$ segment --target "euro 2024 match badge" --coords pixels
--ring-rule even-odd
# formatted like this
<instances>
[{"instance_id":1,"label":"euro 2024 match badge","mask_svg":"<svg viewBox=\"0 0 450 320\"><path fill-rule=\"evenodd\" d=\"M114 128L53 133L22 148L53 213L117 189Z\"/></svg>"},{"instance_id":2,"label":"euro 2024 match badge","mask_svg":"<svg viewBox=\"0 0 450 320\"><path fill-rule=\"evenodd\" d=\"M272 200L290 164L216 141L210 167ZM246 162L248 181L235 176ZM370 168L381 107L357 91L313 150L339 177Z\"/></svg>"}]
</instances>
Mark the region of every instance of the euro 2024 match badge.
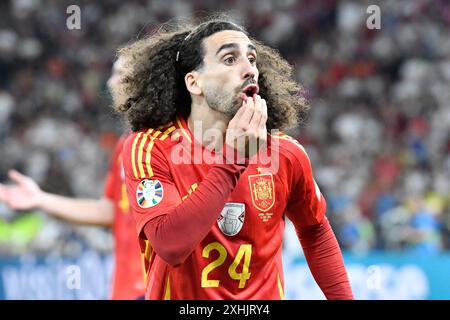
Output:
<instances>
[{"instance_id":1,"label":"euro 2024 match badge","mask_svg":"<svg viewBox=\"0 0 450 320\"><path fill-rule=\"evenodd\" d=\"M154 206L161 202L163 198L163 188L161 182L157 180L152 180L146 179L141 181L137 188L136 194L136 198L138 205L142 208L149 208Z\"/></svg>"},{"instance_id":2,"label":"euro 2024 match badge","mask_svg":"<svg viewBox=\"0 0 450 320\"><path fill-rule=\"evenodd\" d=\"M244 223L245 215L245 204L241 203L226 203L219 216L217 220L218 225L220 229L225 235L229 236L233 236L239 233Z\"/></svg>"}]
</instances>

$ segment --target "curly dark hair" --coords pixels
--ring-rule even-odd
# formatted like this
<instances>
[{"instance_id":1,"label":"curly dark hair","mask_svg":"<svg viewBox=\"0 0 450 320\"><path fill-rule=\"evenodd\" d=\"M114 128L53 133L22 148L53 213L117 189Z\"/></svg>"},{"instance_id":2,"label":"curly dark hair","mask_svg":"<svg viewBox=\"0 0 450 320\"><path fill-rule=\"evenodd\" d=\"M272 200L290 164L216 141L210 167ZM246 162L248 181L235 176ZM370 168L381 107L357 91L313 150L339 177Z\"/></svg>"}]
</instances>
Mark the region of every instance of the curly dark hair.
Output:
<instances>
[{"instance_id":1,"label":"curly dark hair","mask_svg":"<svg viewBox=\"0 0 450 320\"><path fill-rule=\"evenodd\" d=\"M200 69L203 64L204 53L203 39L220 31L229 30L240 31L248 35L244 28L228 20L211 18L196 26L190 25L177 25L173 30L161 28L157 33L119 49L118 55L126 61L126 67L131 70L122 82L125 94L129 97L126 102L116 107L117 111L124 113L134 132L146 128L156 128L173 121L177 114L181 114L185 118L189 117L191 106L191 98L184 81L184 76L189 72ZM256 46L258 55L257 66L259 73L258 83L260 90L259 95L266 100L268 108L267 129L285 129L293 127L299 124L304 120L308 107L302 86L293 79L293 68L277 51L250 37Z\"/></svg>"}]
</instances>

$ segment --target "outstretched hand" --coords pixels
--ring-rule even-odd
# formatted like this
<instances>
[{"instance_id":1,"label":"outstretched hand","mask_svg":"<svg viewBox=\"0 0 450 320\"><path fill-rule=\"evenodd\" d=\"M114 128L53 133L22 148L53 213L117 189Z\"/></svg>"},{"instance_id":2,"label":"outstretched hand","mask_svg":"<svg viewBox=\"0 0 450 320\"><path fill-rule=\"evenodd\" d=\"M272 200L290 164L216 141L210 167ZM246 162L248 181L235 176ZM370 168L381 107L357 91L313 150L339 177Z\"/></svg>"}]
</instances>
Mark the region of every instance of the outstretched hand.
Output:
<instances>
[{"instance_id":1,"label":"outstretched hand","mask_svg":"<svg viewBox=\"0 0 450 320\"><path fill-rule=\"evenodd\" d=\"M24 175L14 170L10 170L8 173L10 179L15 183L11 185L5 185L0 183L0 202L4 202L9 208L16 210L22 210L34 208L39 205L39 200L41 196L42 192L40 188L36 182L30 177Z\"/></svg>"}]
</instances>

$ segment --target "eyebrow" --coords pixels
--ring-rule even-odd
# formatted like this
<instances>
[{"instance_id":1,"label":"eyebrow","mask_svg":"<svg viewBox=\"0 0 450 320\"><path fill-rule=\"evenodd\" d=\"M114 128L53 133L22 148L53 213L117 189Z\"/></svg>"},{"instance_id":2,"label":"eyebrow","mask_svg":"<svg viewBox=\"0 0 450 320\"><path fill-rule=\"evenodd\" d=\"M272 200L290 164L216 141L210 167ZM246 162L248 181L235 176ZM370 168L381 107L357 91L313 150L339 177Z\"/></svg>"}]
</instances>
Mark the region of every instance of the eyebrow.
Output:
<instances>
[{"instance_id":1,"label":"eyebrow","mask_svg":"<svg viewBox=\"0 0 450 320\"><path fill-rule=\"evenodd\" d=\"M224 44L217 50L216 55L218 55L220 51L232 48L232 49L236 49L239 48L239 47L237 43L226 43L228 44ZM257 51L255 46L251 44L248 44L248 50L251 51Z\"/></svg>"}]
</instances>

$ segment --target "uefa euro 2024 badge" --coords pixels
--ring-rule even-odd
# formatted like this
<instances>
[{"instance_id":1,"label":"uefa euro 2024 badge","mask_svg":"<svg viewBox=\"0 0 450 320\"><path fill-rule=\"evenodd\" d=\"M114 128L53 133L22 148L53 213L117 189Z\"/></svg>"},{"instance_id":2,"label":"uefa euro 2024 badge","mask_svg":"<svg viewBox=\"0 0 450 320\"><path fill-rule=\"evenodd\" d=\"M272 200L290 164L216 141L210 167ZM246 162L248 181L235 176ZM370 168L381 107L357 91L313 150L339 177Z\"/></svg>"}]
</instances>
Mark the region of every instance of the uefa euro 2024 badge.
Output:
<instances>
[{"instance_id":1,"label":"uefa euro 2024 badge","mask_svg":"<svg viewBox=\"0 0 450 320\"><path fill-rule=\"evenodd\" d=\"M138 205L142 208L149 208L154 206L161 202L163 198L163 186L159 180L155 180L143 179L139 184L137 188L136 194L136 198Z\"/></svg>"},{"instance_id":2,"label":"uefa euro 2024 badge","mask_svg":"<svg viewBox=\"0 0 450 320\"><path fill-rule=\"evenodd\" d=\"M245 213L245 204L241 203L226 203L219 216L217 220L218 225L220 229L225 235L229 236L233 236L239 233L244 223Z\"/></svg>"}]
</instances>

